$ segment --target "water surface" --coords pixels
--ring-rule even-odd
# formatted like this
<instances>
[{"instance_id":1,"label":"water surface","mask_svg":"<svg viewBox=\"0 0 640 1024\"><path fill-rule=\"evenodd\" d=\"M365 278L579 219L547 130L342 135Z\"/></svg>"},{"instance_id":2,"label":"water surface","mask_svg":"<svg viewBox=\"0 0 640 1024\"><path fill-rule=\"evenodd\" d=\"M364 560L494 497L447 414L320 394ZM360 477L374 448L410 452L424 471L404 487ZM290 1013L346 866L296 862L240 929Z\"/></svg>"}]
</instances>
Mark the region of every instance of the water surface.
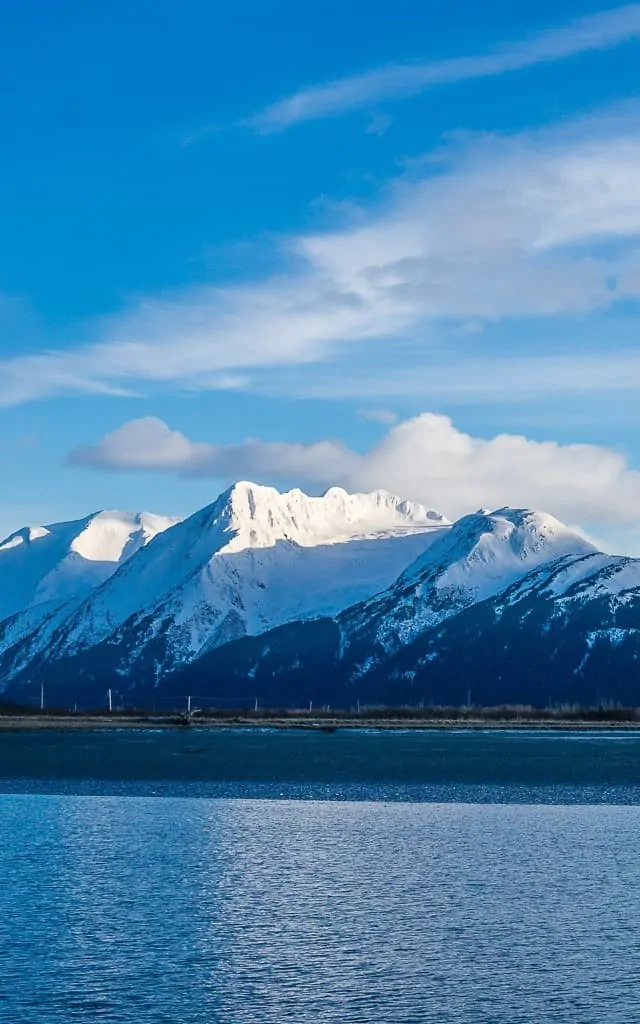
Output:
<instances>
[{"instance_id":1,"label":"water surface","mask_svg":"<svg viewBox=\"0 0 640 1024\"><path fill-rule=\"evenodd\" d=\"M398 734L367 747L367 735L303 737L307 747L259 735L240 741L236 732L211 754L187 754L181 740L137 736L108 747L113 738L74 737L57 759L49 757L55 739L28 738L22 754L11 755L13 741L0 752L4 791L0 796L0 1019L3 1024L170 1024L504 1024L637 1024L640 1001L639 880L640 806L635 805L638 742L631 737L500 737L440 734L434 738ZM75 743L91 751L81 775ZM23 774L40 752L40 773ZM476 795L475 802L461 801L461 788ZM258 787L260 799L237 797ZM56 764L65 768L65 779L55 779ZM366 799L372 790L393 799ZM127 781L123 765L138 768ZM296 766L302 748L308 760Z\"/></svg>"},{"instance_id":2,"label":"water surface","mask_svg":"<svg viewBox=\"0 0 640 1024\"><path fill-rule=\"evenodd\" d=\"M338 730L331 734L293 729L59 730L0 731L0 791L87 793L274 797L287 796L302 799L383 799L481 802L599 802L640 804L640 732L558 732L470 730Z\"/></svg>"}]
</instances>

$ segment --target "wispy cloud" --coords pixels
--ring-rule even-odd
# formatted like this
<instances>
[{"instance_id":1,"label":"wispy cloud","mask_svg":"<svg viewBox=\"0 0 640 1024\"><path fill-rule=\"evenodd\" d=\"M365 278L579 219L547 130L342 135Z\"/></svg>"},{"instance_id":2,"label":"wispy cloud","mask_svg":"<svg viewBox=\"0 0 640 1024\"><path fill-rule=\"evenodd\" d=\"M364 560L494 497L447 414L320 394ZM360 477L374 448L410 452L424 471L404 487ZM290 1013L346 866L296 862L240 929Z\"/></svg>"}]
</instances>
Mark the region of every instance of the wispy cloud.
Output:
<instances>
[{"instance_id":1,"label":"wispy cloud","mask_svg":"<svg viewBox=\"0 0 640 1024\"><path fill-rule=\"evenodd\" d=\"M58 394L139 394L155 387L203 390L243 388L281 392L285 375L303 391L320 385L320 368L343 360L333 382L337 394L345 385L345 360L350 360L379 403L430 362L435 386L451 387L451 369L433 359L452 323L466 340L466 353L455 352L456 364L486 361L485 334L463 334L465 326L535 318L550 323L606 311L617 302L638 300L640 289L640 111L635 107L548 130L506 138L472 138L451 148L447 162L430 163L388 187L377 206L339 230L283 240L291 270L234 287L203 286L145 300L121 314L87 326L88 343L74 348L29 354L0 362L0 406ZM514 343L508 361L515 363L529 355ZM411 362L399 360L398 351L410 352Z\"/></svg>"},{"instance_id":2,"label":"wispy cloud","mask_svg":"<svg viewBox=\"0 0 640 1024\"><path fill-rule=\"evenodd\" d=\"M300 484L320 488L340 484L354 490L369 490L381 487L436 508L455 518L480 506L522 505L545 509L568 521L608 526L637 523L637 511L640 504L640 473L629 466L623 455L602 446L535 441L520 435L502 434L486 439L460 432L447 416L426 413L392 426L379 443L363 454L329 439L310 444L297 444L249 439L239 444L221 445L192 441L154 417L128 422L93 446L77 449L69 455L71 464L113 471L166 471L189 477L211 477L229 480L246 477L265 483Z\"/></svg>"},{"instance_id":3,"label":"wispy cloud","mask_svg":"<svg viewBox=\"0 0 640 1024\"><path fill-rule=\"evenodd\" d=\"M300 122L347 113L385 101L401 99L440 85L502 74L592 51L603 50L640 37L640 4L630 4L577 19L562 27L538 33L522 41L505 45L486 54L432 62L387 65L362 74L339 79L303 90L266 108L247 122L250 126L263 133L282 130Z\"/></svg>"},{"instance_id":4,"label":"wispy cloud","mask_svg":"<svg viewBox=\"0 0 640 1024\"><path fill-rule=\"evenodd\" d=\"M449 359L442 355L430 358L428 352L418 363L415 356L397 360L393 366L354 366L335 364L317 368L303 379L295 371L284 370L264 385L264 392L285 398L300 397L319 399L337 398L375 401L384 398L429 398L433 403L453 402L457 405L496 403L505 404L535 401L541 397L548 400L572 396L613 396L636 395L640 390L640 351L627 351L613 348L598 352L587 352L578 345L573 353L561 355L541 355L534 351L524 355L484 350L481 359L474 353L453 353ZM375 412L369 415L361 413L364 418L377 419ZM608 327L604 334L611 336Z\"/></svg>"},{"instance_id":5,"label":"wispy cloud","mask_svg":"<svg viewBox=\"0 0 640 1024\"><path fill-rule=\"evenodd\" d=\"M360 418L366 420L386 425L391 425L397 422L398 418L397 414L389 409L388 408L366 408L359 411Z\"/></svg>"}]
</instances>

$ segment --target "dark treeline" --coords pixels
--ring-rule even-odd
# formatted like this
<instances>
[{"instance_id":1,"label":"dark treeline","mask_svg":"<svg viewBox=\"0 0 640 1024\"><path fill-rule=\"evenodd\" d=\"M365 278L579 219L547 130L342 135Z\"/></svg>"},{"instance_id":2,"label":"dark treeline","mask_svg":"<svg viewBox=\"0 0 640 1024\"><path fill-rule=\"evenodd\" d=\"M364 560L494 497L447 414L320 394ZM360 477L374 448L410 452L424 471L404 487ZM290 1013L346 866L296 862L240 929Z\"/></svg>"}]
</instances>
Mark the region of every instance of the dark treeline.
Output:
<instances>
[{"instance_id":1,"label":"dark treeline","mask_svg":"<svg viewBox=\"0 0 640 1024\"><path fill-rule=\"evenodd\" d=\"M489 707L463 706L436 706L414 707L362 706L358 708L330 708L254 707L194 708L190 711L175 707L159 710L146 707L114 707L111 712L104 707L73 709L62 707L41 708L0 699L0 715L11 717L49 718L54 717L101 718L105 717L181 723L195 718L216 721L249 721L298 720L409 721L434 721L541 722L640 722L640 708L612 705L596 707L569 706L543 707L508 705Z\"/></svg>"}]
</instances>

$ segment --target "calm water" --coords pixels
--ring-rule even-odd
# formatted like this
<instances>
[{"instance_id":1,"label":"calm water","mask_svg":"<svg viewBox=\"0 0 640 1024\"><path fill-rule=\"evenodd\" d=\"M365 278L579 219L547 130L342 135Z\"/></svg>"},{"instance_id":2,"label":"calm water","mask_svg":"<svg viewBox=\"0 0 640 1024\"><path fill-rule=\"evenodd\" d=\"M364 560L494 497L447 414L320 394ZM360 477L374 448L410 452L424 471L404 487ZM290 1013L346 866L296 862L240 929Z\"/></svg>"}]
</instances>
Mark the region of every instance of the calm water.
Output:
<instances>
[{"instance_id":1,"label":"calm water","mask_svg":"<svg viewBox=\"0 0 640 1024\"><path fill-rule=\"evenodd\" d=\"M5 778L0 803L0 1021L4 1024L68 1024L97 1021L118 1024L289 1024L446 1024L638 1023L640 1000L640 806L635 805L640 742L634 738L448 736L376 738L327 737L331 747L303 747L316 768L300 763L297 780L286 738L234 736L250 765L241 779L232 759L228 778L193 779L192 759L177 772L175 738L130 738L129 783L110 758L108 738L70 737L57 758L44 758L42 737L24 736L20 755L0 735L0 774ZM460 778L447 778L462 755L476 759L475 802L461 802ZM250 751L272 765L266 779L254 780ZM259 784L278 799L209 794L250 792ZM86 750L87 771L70 774L79 750ZM41 769L25 774L25 748ZM413 765L410 778L397 779L400 763ZM137 793L178 791L186 795L142 796ZM375 789L392 799L364 800ZM65 765L65 776L55 780L55 763ZM512 761L505 780L505 757Z\"/></svg>"}]
</instances>

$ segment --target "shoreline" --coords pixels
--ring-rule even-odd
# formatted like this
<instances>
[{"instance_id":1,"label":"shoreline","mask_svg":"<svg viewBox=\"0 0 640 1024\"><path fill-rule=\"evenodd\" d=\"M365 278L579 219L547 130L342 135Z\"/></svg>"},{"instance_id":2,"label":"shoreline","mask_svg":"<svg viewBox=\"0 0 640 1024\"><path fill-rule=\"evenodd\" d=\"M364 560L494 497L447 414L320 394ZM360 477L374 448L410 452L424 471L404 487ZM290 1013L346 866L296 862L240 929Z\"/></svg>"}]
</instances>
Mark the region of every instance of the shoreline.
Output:
<instances>
[{"instance_id":1,"label":"shoreline","mask_svg":"<svg viewBox=\"0 0 640 1024\"><path fill-rule=\"evenodd\" d=\"M611 732L615 731L640 732L640 721L624 720L618 721L579 719L541 719L473 718L464 719L376 718L340 718L300 716L274 717L257 717L201 718L197 716L134 716L106 715L94 716L72 715L0 715L0 730L55 730L66 731L89 730L194 730L199 731L268 729L277 730L296 730L327 733L343 730L412 731L516 731L524 732L557 731Z\"/></svg>"}]
</instances>

